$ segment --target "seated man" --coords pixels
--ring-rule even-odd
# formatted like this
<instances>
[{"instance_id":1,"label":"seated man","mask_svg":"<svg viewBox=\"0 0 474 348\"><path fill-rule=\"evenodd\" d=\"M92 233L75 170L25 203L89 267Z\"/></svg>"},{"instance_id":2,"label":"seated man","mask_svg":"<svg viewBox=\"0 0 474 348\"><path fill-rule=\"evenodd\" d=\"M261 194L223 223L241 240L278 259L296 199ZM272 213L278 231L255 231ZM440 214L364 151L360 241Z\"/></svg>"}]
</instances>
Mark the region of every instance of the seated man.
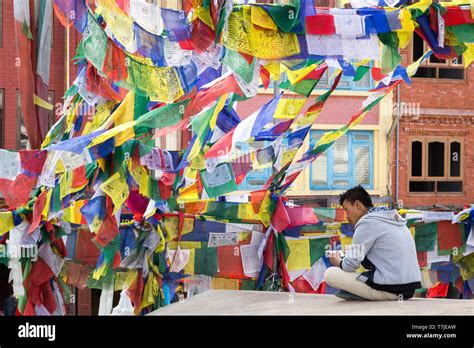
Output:
<instances>
[{"instance_id":1,"label":"seated man","mask_svg":"<svg viewBox=\"0 0 474 348\"><path fill-rule=\"evenodd\" d=\"M421 287L421 273L419 267L414 240L409 230L406 226L406 219L402 218L396 210L390 210L384 207L380 208L373 207L370 196L362 186L357 186L347 191L340 196L340 203L346 212L348 220L354 227L354 233L352 243L346 256L342 259L339 252L333 252L329 257L331 264L336 267L329 267L325 273L325 280L331 286L341 290L335 296L350 300L396 300L400 298L407 299L413 297L415 290ZM356 272L361 265L367 270L362 273Z\"/></svg>"}]
</instances>

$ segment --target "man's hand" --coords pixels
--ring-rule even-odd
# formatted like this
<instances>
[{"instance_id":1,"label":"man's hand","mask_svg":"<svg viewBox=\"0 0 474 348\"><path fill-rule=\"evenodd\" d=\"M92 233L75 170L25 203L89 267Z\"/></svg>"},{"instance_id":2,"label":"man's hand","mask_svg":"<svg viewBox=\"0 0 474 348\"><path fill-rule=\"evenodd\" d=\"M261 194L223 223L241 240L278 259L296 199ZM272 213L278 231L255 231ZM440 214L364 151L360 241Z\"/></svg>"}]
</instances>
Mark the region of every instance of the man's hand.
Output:
<instances>
[{"instance_id":1,"label":"man's hand","mask_svg":"<svg viewBox=\"0 0 474 348\"><path fill-rule=\"evenodd\" d=\"M328 257L332 265L336 267L339 267L340 263L342 259L340 255L339 251L334 251L329 253Z\"/></svg>"}]
</instances>

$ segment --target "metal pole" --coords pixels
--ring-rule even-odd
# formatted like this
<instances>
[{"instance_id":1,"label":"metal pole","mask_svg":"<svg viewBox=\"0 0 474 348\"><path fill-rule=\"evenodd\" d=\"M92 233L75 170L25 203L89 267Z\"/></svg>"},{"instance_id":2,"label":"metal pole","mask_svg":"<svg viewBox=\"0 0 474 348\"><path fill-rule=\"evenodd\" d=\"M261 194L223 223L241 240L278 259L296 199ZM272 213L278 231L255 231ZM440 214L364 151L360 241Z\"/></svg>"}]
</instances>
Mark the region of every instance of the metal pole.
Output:
<instances>
[{"instance_id":1,"label":"metal pole","mask_svg":"<svg viewBox=\"0 0 474 348\"><path fill-rule=\"evenodd\" d=\"M397 207L398 207L399 195L399 123L401 116L401 104L400 87L400 83L397 87L397 108L398 112L397 113L396 134L396 182L395 195Z\"/></svg>"}]
</instances>

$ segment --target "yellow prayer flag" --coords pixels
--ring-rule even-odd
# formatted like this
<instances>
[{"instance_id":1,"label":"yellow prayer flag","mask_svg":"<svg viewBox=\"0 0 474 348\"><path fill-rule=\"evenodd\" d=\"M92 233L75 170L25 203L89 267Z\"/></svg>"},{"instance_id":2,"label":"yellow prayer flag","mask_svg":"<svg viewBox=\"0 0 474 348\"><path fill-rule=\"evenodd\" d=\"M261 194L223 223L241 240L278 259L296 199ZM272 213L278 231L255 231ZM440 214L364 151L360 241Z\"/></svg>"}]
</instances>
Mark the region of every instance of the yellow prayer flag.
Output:
<instances>
[{"instance_id":1,"label":"yellow prayer flag","mask_svg":"<svg viewBox=\"0 0 474 348\"><path fill-rule=\"evenodd\" d=\"M119 172L117 172L103 183L100 187L107 195L111 198L114 205L114 214L120 209L128 197L129 193L129 187L126 181Z\"/></svg>"},{"instance_id":2,"label":"yellow prayer flag","mask_svg":"<svg viewBox=\"0 0 474 348\"><path fill-rule=\"evenodd\" d=\"M115 285L114 287L115 291L120 291L126 288L130 287L130 286L136 278L137 274L137 270L130 270L126 272L117 272L116 274L115 281Z\"/></svg>"},{"instance_id":3,"label":"yellow prayer flag","mask_svg":"<svg viewBox=\"0 0 474 348\"><path fill-rule=\"evenodd\" d=\"M228 30L224 36L224 45L237 51L246 53L264 59L277 59L292 56L300 53L299 43L295 33L287 33L263 28L258 30L251 22L251 10L249 5L243 5L241 11L234 11L230 14L228 22Z\"/></svg>"},{"instance_id":4,"label":"yellow prayer flag","mask_svg":"<svg viewBox=\"0 0 474 348\"><path fill-rule=\"evenodd\" d=\"M213 30L215 30L214 24L211 17L209 8L199 7L196 10L195 8L196 15L198 18L210 28Z\"/></svg>"},{"instance_id":5,"label":"yellow prayer flag","mask_svg":"<svg viewBox=\"0 0 474 348\"><path fill-rule=\"evenodd\" d=\"M173 240L177 238L178 237L179 219L178 217L174 216L170 217L165 217L163 224L163 228L164 232L166 232L167 236L166 239L168 242Z\"/></svg>"},{"instance_id":6,"label":"yellow prayer flag","mask_svg":"<svg viewBox=\"0 0 474 348\"><path fill-rule=\"evenodd\" d=\"M463 54L464 63L464 67L465 69L468 68L472 61L474 61L474 44L466 44L467 48L467 49ZM472 10L472 7L471 8Z\"/></svg>"},{"instance_id":7,"label":"yellow prayer flag","mask_svg":"<svg viewBox=\"0 0 474 348\"><path fill-rule=\"evenodd\" d=\"M91 225L89 225L91 232L98 233L98 232L103 221L101 220L100 219L98 215L96 216L95 216L93 220Z\"/></svg>"},{"instance_id":8,"label":"yellow prayer flag","mask_svg":"<svg viewBox=\"0 0 474 348\"><path fill-rule=\"evenodd\" d=\"M155 248L155 253L160 253L164 251L166 246L166 241L161 228L160 225L156 225L157 233L158 233L160 237L160 241L156 249Z\"/></svg>"},{"instance_id":9,"label":"yellow prayer flag","mask_svg":"<svg viewBox=\"0 0 474 348\"><path fill-rule=\"evenodd\" d=\"M228 93L227 93L220 97L220 98L215 108L212 116L210 120L210 129L213 130L215 128L218 115L221 111L225 105L226 100L228 95Z\"/></svg>"},{"instance_id":10,"label":"yellow prayer flag","mask_svg":"<svg viewBox=\"0 0 474 348\"><path fill-rule=\"evenodd\" d=\"M279 79L281 74L280 63L278 62L271 62L265 65L264 64L265 69L269 71L271 78L276 81L277 80Z\"/></svg>"},{"instance_id":11,"label":"yellow prayer flag","mask_svg":"<svg viewBox=\"0 0 474 348\"><path fill-rule=\"evenodd\" d=\"M298 149L293 149L295 150L288 150L283 152L282 154L280 166L281 167L285 166L285 165L293 160L296 155L298 151Z\"/></svg>"},{"instance_id":12,"label":"yellow prayer flag","mask_svg":"<svg viewBox=\"0 0 474 348\"><path fill-rule=\"evenodd\" d=\"M270 193L268 190L260 206L260 210L259 211L258 216L260 220L264 225L266 227L268 227L270 223L271 219L270 208L271 201L270 197Z\"/></svg>"},{"instance_id":13,"label":"yellow prayer flag","mask_svg":"<svg viewBox=\"0 0 474 348\"><path fill-rule=\"evenodd\" d=\"M135 126L136 122L137 121L133 121L122 124L107 131L94 138L87 148L90 148L97 145L102 143L111 138L115 136L116 140L115 146L117 147L121 145L127 141L133 138L133 135L128 131L130 128Z\"/></svg>"},{"instance_id":14,"label":"yellow prayer flag","mask_svg":"<svg viewBox=\"0 0 474 348\"><path fill-rule=\"evenodd\" d=\"M307 99L293 98L281 98L278 104L276 109L274 118L279 119L294 119L298 115L305 103Z\"/></svg>"},{"instance_id":15,"label":"yellow prayer flag","mask_svg":"<svg viewBox=\"0 0 474 348\"><path fill-rule=\"evenodd\" d=\"M412 36L415 29L416 22L412 19L412 15L410 11L403 7L400 11L399 17L402 28L395 31L399 39L399 45L401 49L406 47L410 41Z\"/></svg>"},{"instance_id":16,"label":"yellow prayer flag","mask_svg":"<svg viewBox=\"0 0 474 348\"><path fill-rule=\"evenodd\" d=\"M352 244L352 238L349 237L343 234L340 235L340 240L343 248L346 249L346 247Z\"/></svg>"},{"instance_id":17,"label":"yellow prayer flag","mask_svg":"<svg viewBox=\"0 0 474 348\"><path fill-rule=\"evenodd\" d=\"M287 74L289 82L293 85L300 81L306 76L317 68L318 65L316 63L307 67L293 71L291 70L287 70L286 74Z\"/></svg>"},{"instance_id":18,"label":"yellow prayer flag","mask_svg":"<svg viewBox=\"0 0 474 348\"><path fill-rule=\"evenodd\" d=\"M287 241L290 252L287 262L288 271L297 270L311 269L310 258L309 239L302 239L300 240L289 240Z\"/></svg>"},{"instance_id":19,"label":"yellow prayer flag","mask_svg":"<svg viewBox=\"0 0 474 348\"><path fill-rule=\"evenodd\" d=\"M192 200L196 200L200 198L199 197L198 186L196 182L186 187L179 189L179 196L178 201Z\"/></svg>"},{"instance_id":20,"label":"yellow prayer flag","mask_svg":"<svg viewBox=\"0 0 474 348\"><path fill-rule=\"evenodd\" d=\"M159 286L158 283L156 276L153 272L150 272L143 291L142 299L140 307L142 309L152 305L155 303L155 300L158 295Z\"/></svg>"},{"instance_id":21,"label":"yellow prayer flag","mask_svg":"<svg viewBox=\"0 0 474 348\"><path fill-rule=\"evenodd\" d=\"M103 17L107 24L107 28L111 30L115 38L129 51L133 48L134 36L134 32L133 27L134 21L118 6L114 0L98 0L99 5L96 9L96 13L100 14Z\"/></svg>"},{"instance_id":22,"label":"yellow prayer flag","mask_svg":"<svg viewBox=\"0 0 474 348\"><path fill-rule=\"evenodd\" d=\"M188 249L190 250L190 254L189 261L183 269L184 270L184 274L188 274L192 275L194 274L195 256L195 249Z\"/></svg>"},{"instance_id":23,"label":"yellow prayer flag","mask_svg":"<svg viewBox=\"0 0 474 348\"><path fill-rule=\"evenodd\" d=\"M47 193L46 195L46 199L44 208L42 212L42 217L46 220L48 215L51 199L53 190L51 188Z\"/></svg>"},{"instance_id":24,"label":"yellow prayer flag","mask_svg":"<svg viewBox=\"0 0 474 348\"><path fill-rule=\"evenodd\" d=\"M143 166L139 165L138 165L133 168L131 168L130 173L139 187L139 193L143 195L145 197L150 197L149 180L149 176L147 171ZM132 167L132 162L129 162L129 166Z\"/></svg>"},{"instance_id":25,"label":"yellow prayer flag","mask_svg":"<svg viewBox=\"0 0 474 348\"><path fill-rule=\"evenodd\" d=\"M94 270L92 277L93 279L98 280L105 274L107 273L108 267L107 263L104 262L99 268Z\"/></svg>"},{"instance_id":26,"label":"yellow prayer flag","mask_svg":"<svg viewBox=\"0 0 474 348\"><path fill-rule=\"evenodd\" d=\"M181 250L192 249L199 249L202 247L202 243L200 242L181 241L179 244L181 249ZM168 249L175 250L177 249L178 242L176 241L171 241L166 245L168 245Z\"/></svg>"},{"instance_id":27,"label":"yellow prayer flag","mask_svg":"<svg viewBox=\"0 0 474 348\"><path fill-rule=\"evenodd\" d=\"M252 203L250 202L248 203L242 203L238 205L238 218L241 220L253 220L258 221L258 214L255 214Z\"/></svg>"},{"instance_id":28,"label":"yellow prayer flag","mask_svg":"<svg viewBox=\"0 0 474 348\"><path fill-rule=\"evenodd\" d=\"M258 6L251 6L251 21L253 24L263 28L274 30L278 30L278 27L268 13L262 8Z\"/></svg>"},{"instance_id":29,"label":"yellow prayer flag","mask_svg":"<svg viewBox=\"0 0 474 348\"><path fill-rule=\"evenodd\" d=\"M14 228L13 214L9 211L5 212L0 212L0 236L8 232L12 229Z\"/></svg>"},{"instance_id":30,"label":"yellow prayer flag","mask_svg":"<svg viewBox=\"0 0 474 348\"><path fill-rule=\"evenodd\" d=\"M212 289L221 290L239 290L240 284L239 280L237 279L233 279L217 277L213 277L211 281L211 287Z\"/></svg>"},{"instance_id":31,"label":"yellow prayer flag","mask_svg":"<svg viewBox=\"0 0 474 348\"><path fill-rule=\"evenodd\" d=\"M66 222L77 224L82 224L83 221L83 217L81 212L80 211L81 208L86 204L87 200L79 200L77 201L73 201L70 205L70 206L64 209L64 214L62 219Z\"/></svg>"}]
</instances>

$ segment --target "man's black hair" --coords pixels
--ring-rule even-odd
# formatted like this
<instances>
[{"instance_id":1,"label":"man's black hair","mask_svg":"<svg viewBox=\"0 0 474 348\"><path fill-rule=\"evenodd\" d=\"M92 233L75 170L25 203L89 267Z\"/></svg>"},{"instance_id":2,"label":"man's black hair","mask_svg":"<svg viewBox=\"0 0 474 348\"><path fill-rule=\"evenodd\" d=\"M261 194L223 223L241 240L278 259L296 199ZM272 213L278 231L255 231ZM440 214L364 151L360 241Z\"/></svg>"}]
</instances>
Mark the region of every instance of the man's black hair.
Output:
<instances>
[{"instance_id":1,"label":"man's black hair","mask_svg":"<svg viewBox=\"0 0 474 348\"><path fill-rule=\"evenodd\" d=\"M348 201L352 204L354 204L356 200L359 200L366 208L370 208L373 207L373 204L370 196L366 190L360 185L358 185L348 190L340 195L339 202L342 207L344 201Z\"/></svg>"}]
</instances>

